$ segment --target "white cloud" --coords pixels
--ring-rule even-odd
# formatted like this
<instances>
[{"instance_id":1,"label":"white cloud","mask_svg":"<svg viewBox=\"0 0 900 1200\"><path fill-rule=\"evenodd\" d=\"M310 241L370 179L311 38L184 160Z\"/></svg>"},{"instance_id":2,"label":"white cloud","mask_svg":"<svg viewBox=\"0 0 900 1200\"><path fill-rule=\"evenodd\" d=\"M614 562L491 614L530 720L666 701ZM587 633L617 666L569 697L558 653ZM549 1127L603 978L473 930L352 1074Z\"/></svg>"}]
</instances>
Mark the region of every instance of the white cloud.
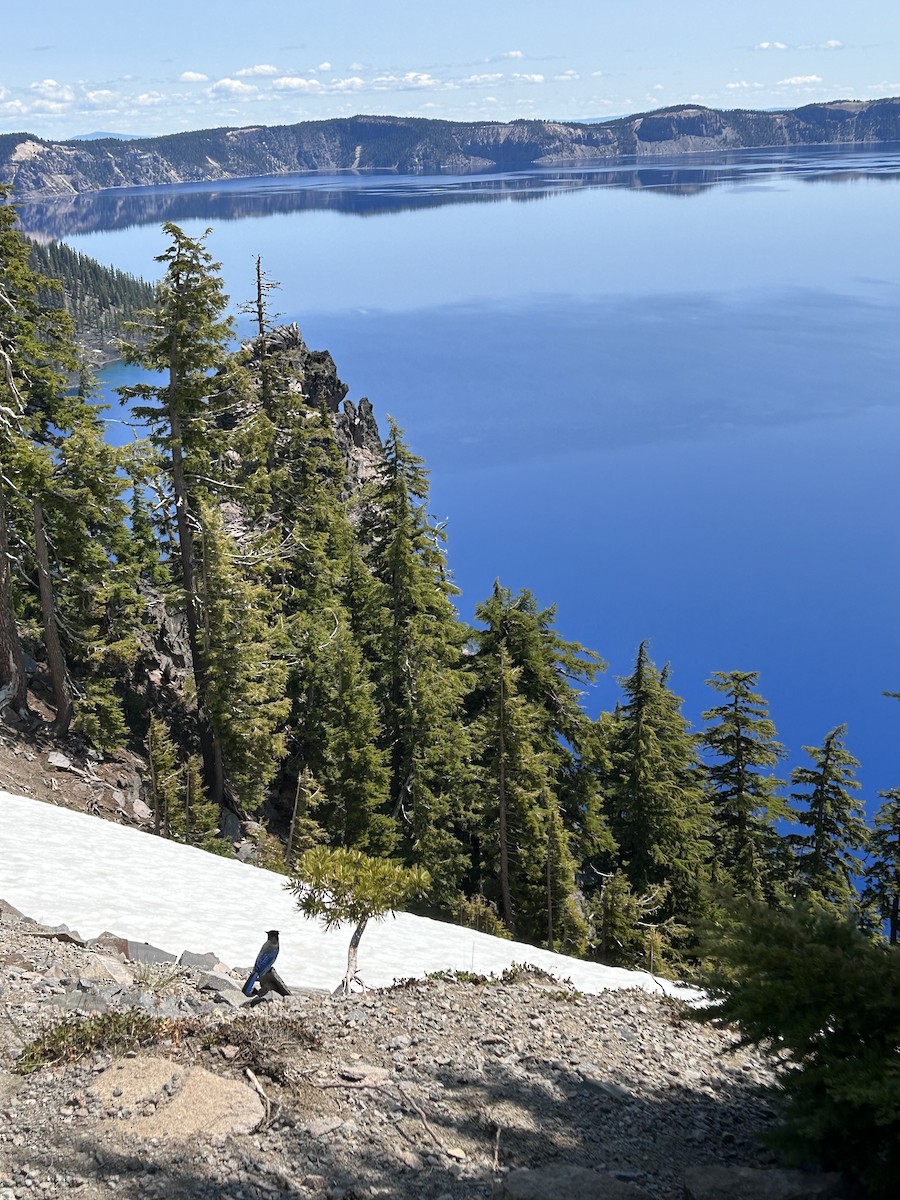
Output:
<instances>
[{"instance_id":1,"label":"white cloud","mask_svg":"<svg viewBox=\"0 0 900 1200\"><path fill-rule=\"evenodd\" d=\"M353 76L342 79L333 80L330 86L333 91L356 91L362 89L365 85L364 79L358 76Z\"/></svg>"},{"instance_id":2,"label":"white cloud","mask_svg":"<svg viewBox=\"0 0 900 1200\"><path fill-rule=\"evenodd\" d=\"M142 106L150 106L159 104L165 102L168 97L157 91L152 91L140 94L136 98L136 102Z\"/></svg>"},{"instance_id":3,"label":"white cloud","mask_svg":"<svg viewBox=\"0 0 900 1200\"><path fill-rule=\"evenodd\" d=\"M75 94L72 88L67 85L63 85L52 79L47 79L34 82L30 85L30 89L36 92L44 99L61 102L69 102L75 99Z\"/></svg>"},{"instance_id":4,"label":"white cloud","mask_svg":"<svg viewBox=\"0 0 900 1200\"><path fill-rule=\"evenodd\" d=\"M250 67L240 69L234 73L236 78L267 76L279 75L279 68L270 64L258 64Z\"/></svg>"},{"instance_id":5,"label":"white cloud","mask_svg":"<svg viewBox=\"0 0 900 1200\"><path fill-rule=\"evenodd\" d=\"M86 98L89 103L96 105L102 105L107 103L114 98L115 94L112 90L104 89L93 90L85 93Z\"/></svg>"},{"instance_id":6,"label":"white cloud","mask_svg":"<svg viewBox=\"0 0 900 1200\"><path fill-rule=\"evenodd\" d=\"M759 89L764 86L762 83L758 82L751 83L745 80L734 82L730 82L725 86L729 89Z\"/></svg>"},{"instance_id":7,"label":"white cloud","mask_svg":"<svg viewBox=\"0 0 900 1200\"><path fill-rule=\"evenodd\" d=\"M823 82L822 76L814 75L802 75L789 77L778 81L778 86L803 86L813 84L819 84Z\"/></svg>"},{"instance_id":8,"label":"white cloud","mask_svg":"<svg viewBox=\"0 0 900 1200\"><path fill-rule=\"evenodd\" d=\"M0 112L11 115L20 115L27 112L27 108L18 98L0 103Z\"/></svg>"},{"instance_id":9,"label":"white cloud","mask_svg":"<svg viewBox=\"0 0 900 1200\"><path fill-rule=\"evenodd\" d=\"M512 77L519 82L522 82L536 84L541 84L545 82L545 77L541 74L526 74L516 73Z\"/></svg>"},{"instance_id":10,"label":"white cloud","mask_svg":"<svg viewBox=\"0 0 900 1200\"><path fill-rule=\"evenodd\" d=\"M606 73L600 70L595 71L591 72L591 78L599 78L604 76Z\"/></svg>"},{"instance_id":11,"label":"white cloud","mask_svg":"<svg viewBox=\"0 0 900 1200\"><path fill-rule=\"evenodd\" d=\"M243 83L239 80L228 77L219 80L211 86L208 90L211 94L226 94L234 96L247 96L255 94L258 90L255 86Z\"/></svg>"},{"instance_id":12,"label":"white cloud","mask_svg":"<svg viewBox=\"0 0 900 1200\"><path fill-rule=\"evenodd\" d=\"M520 59L524 57L523 51L519 50L511 50L504 53L501 57L512 59Z\"/></svg>"},{"instance_id":13,"label":"white cloud","mask_svg":"<svg viewBox=\"0 0 900 1200\"><path fill-rule=\"evenodd\" d=\"M503 78L502 72L489 74L472 75L465 78L461 81L462 85L466 85L477 86L495 83Z\"/></svg>"},{"instance_id":14,"label":"white cloud","mask_svg":"<svg viewBox=\"0 0 900 1200\"><path fill-rule=\"evenodd\" d=\"M787 45L778 41L764 41L756 45L753 49L760 50L787 50Z\"/></svg>"},{"instance_id":15,"label":"white cloud","mask_svg":"<svg viewBox=\"0 0 900 1200\"><path fill-rule=\"evenodd\" d=\"M358 72L364 70L366 65L358 62L354 62L349 65L349 70Z\"/></svg>"},{"instance_id":16,"label":"white cloud","mask_svg":"<svg viewBox=\"0 0 900 1200\"><path fill-rule=\"evenodd\" d=\"M844 49L844 43L836 39L830 39L823 44L822 48L831 50Z\"/></svg>"},{"instance_id":17,"label":"white cloud","mask_svg":"<svg viewBox=\"0 0 900 1200\"><path fill-rule=\"evenodd\" d=\"M283 76L276 79L273 85L277 90L284 91L319 92L323 90L323 86L320 81L296 76Z\"/></svg>"},{"instance_id":18,"label":"white cloud","mask_svg":"<svg viewBox=\"0 0 900 1200\"><path fill-rule=\"evenodd\" d=\"M401 76L389 75L376 76L372 81L373 85L380 90L393 86L403 89L434 89L449 86L456 86L443 84L429 73L410 71Z\"/></svg>"},{"instance_id":19,"label":"white cloud","mask_svg":"<svg viewBox=\"0 0 900 1200\"><path fill-rule=\"evenodd\" d=\"M179 77L179 82L208 82L208 76L200 72L192 71L184 71Z\"/></svg>"},{"instance_id":20,"label":"white cloud","mask_svg":"<svg viewBox=\"0 0 900 1200\"><path fill-rule=\"evenodd\" d=\"M580 76L577 71L570 69L554 76L554 80L560 82L565 82L576 81L580 79Z\"/></svg>"},{"instance_id":21,"label":"white cloud","mask_svg":"<svg viewBox=\"0 0 900 1200\"><path fill-rule=\"evenodd\" d=\"M317 69L321 71L332 71L332 63L326 61L319 64Z\"/></svg>"}]
</instances>

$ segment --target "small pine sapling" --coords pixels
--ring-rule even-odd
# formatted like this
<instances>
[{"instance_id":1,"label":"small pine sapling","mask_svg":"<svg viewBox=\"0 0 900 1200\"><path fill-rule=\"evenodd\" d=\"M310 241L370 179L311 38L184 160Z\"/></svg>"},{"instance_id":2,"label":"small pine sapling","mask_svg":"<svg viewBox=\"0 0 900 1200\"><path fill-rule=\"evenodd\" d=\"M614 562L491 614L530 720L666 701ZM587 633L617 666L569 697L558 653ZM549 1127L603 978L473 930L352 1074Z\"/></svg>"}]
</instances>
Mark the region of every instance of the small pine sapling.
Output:
<instances>
[{"instance_id":1,"label":"small pine sapling","mask_svg":"<svg viewBox=\"0 0 900 1200\"><path fill-rule=\"evenodd\" d=\"M365 990L365 985L358 974L357 961L359 943L369 920L379 920L427 891L431 883L429 873L418 867L406 868L391 860L375 859L357 850L319 846L307 851L298 859L287 887L296 897L298 909L307 916L322 918L326 931L344 922L356 922L348 950L347 970L335 994L349 995L354 982Z\"/></svg>"}]
</instances>

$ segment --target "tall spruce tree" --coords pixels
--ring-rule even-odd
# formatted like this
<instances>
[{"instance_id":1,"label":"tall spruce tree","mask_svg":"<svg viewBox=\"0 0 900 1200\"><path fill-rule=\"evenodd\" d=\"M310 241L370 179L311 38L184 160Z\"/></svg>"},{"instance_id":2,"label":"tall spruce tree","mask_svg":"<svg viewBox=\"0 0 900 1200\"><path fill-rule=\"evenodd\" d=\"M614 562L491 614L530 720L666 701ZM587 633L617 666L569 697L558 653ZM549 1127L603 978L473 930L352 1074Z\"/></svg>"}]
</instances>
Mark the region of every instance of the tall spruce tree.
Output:
<instances>
[{"instance_id":1,"label":"tall spruce tree","mask_svg":"<svg viewBox=\"0 0 900 1200\"><path fill-rule=\"evenodd\" d=\"M211 373L225 365L227 344L232 333L231 319L223 316L227 302L218 266L205 247L205 237L194 240L173 223L163 225L170 244L157 259L167 270L158 288L156 304L135 323L136 341L123 345L124 360L166 376L160 384L139 384L119 389L123 398L136 402L134 414L149 425L153 442L158 448L168 489L167 528L175 530L174 543L166 548L174 560L182 593L198 701L205 786L211 802L221 804L225 795L221 742L210 719L206 660L203 655L202 620L196 544L200 518L200 501L209 477L216 425L210 401L217 387Z\"/></svg>"},{"instance_id":2,"label":"tall spruce tree","mask_svg":"<svg viewBox=\"0 0 900 1200\"><path fill-rule=\"evenodd\" d=\"M669 889L662 916L691 921L702 909L704 884L708 877L709 847L709 805L704 796L702 771L697 760L697 741L681 711L681 700L667 687L667 672L659 672L649 657L646 643L640 644L633 673L620 681L625 695L610 737L610 772L606 788L608 819L618 846L619 861L633 889L641 895L662 884Z\"/></svg>"},{"instance_id":3,"label":"tall spruce tree","mask_svg":"<svg viewBox=\"0 0 900 1200\"><path fill-rule=\"evenodd\" d=\"M487 878L508 930L533 940L555 939L573 950L583 948L588 930L574 903L576 860L572 845L583 851L579 835L587 824L594 795L573 783L579 773L579 751L592 726L581 708L578 684L589 683L604 666L598 655L564 639L554 630L555 608L541 609L527 589L515 596L496 581L491 597L476 609L476 619L486 627L473 633L474 654L468 667L475 683L467 704L481 751L478 757L482 786L477 824L479 855L475 874ZM564 821L565 803L574 791L581 795L576 829Z\"/></svg>"},{"instance_id":4,"label":"tall spruce tree","mask_svg":"<svg viewBox=\"0 0 900 1200\"><path fill-rule=\"evenodd\" d=\"M30 248L17 228L17 210L7 203L8 189L0 187L0 707L9 706L24 716L28 716L27 681L17 621L21 583L13 578L13 564L22 562L23 547L31 544L36 521L43 535L42 514L34 509L35 498L40 503L39 486L46 476L49 453L45 443L54 427L65 422L65 388L67 373L76 367L70 324L56 292L33 269L29 262ZM66 673L59 655L56 661L61 707L71 706L62 683ZM52 619L52 601L42 609L46 620ZM49 569L44 579L46 593ZM45 302L50 290L52 303Z\"/></svg>"},{"instance_id":5,"label":"tall spruce tree","mask_svg":"<svg viewBox=\"0 0 900 1200\"><path fill-rule=\"evenodd\" d=\"M470 740L463 722L463 700L469 684L463 670L467 630L458 620L451 598L458 593L447 573L443 532L431 522L427 509L428 483L422 460L409 450L397 425L391 419L384 460L366 503L360 528L386 617L375 638L373 672L382 725L382 745L389 757L391 814L399 824L402 854L409 865L422 867L431 875L431 900L452 908L466 864L466 853L459 834L465 821L470 785Z\"/></svg>"},{"instance_id":6,"label":"tall spruce tree","mask_svg":"<svg viewBox=\"0 0 900 1200\"><path fill-rule=\"evenodd\" d=\"M803 747L813 762L812 766L796 767L791 774L791 783L800 790L791 793L791 799L806 804L805 809L794 809L792 813L795 820L810 832L800 835L789 835L796 854L794 891L800 899L815 899L839 906L855 905L858 899L854 878L864 867L857 852L865 849L868 839L862 802L852 794L861 787L853 774L860 763L845 747L846 725L838 725L827 734L821 747Z\"/></svg>"},{"instance_id":7,"label":"tall spruce tree","mask_svg":"<svg viewBox=\"0 0 900 1200\"><path fill-rule=\"evenodd\" d=\"M865 874L864 902L874 907L882 922L887 922L887 935L889 944L893 946L900 944L900 789L891 789L878 794L884 801L875 814L874 827L869 839L868 848L870 857Z\"/></svg>"},{"instance_id":8,"label":"tall spruce tree","mask_svg":"<svg viewBox=\"0 0 900 1200\"><path fill-rule=\"evenodd\" d=\"M784 877L784 854L779 852L780 840L775 823L787 816L787 802L776 793L781 783L771 771L783 754L783 748L775 739L775 729L762 696L755 691L759 672L714 672L707 684L724 696L724 701L702 713L704 720L711 723L702 736L702 743L714 757L706 772L712 804L712 836L715 871L741 895L773 900Z\"/></svg>"}]
</instances>

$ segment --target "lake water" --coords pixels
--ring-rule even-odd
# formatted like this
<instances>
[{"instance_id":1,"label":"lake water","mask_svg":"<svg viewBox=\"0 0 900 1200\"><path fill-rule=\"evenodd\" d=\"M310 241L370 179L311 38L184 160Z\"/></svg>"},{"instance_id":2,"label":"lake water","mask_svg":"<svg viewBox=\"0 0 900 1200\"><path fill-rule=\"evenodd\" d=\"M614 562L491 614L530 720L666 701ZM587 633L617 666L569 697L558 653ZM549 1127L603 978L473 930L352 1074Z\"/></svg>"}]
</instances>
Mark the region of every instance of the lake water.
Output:
<instances>
[{"instance_id":1,"label":"lake water","mask_svg":"<svg viewBox=\"0 0 900 1200\"><path fill-rule=\"evenodd\" d=\"M672 664L672 682L695 726L716 697L703 683L713 670L756 670L787 754L783 775L837 723L846 722L870 812L880 790L900 786L900 706L881 693L900 690L900 470L900 241L897 237L900 148L741 153L676 162L617 162L597 172L560 170L487 176L307 176L111 193L19 208L25 225L125 270L155 279L163 220L174 220L194 236L213 226L209 242L236 305L252 296L254 256L282 286L274 301L284 320L297 320L310 347L330 349L353 398L368 395L381 419L393 414L432 470L432 510L448 523L449 554L466 618L496 579L558 605L558 627L608 658L611 670L586 701L592 712L614 706L640 640L650 638L654 660ZM122 378L121 366L104 373L109 388Z\"/></svg>"}]
</instances>

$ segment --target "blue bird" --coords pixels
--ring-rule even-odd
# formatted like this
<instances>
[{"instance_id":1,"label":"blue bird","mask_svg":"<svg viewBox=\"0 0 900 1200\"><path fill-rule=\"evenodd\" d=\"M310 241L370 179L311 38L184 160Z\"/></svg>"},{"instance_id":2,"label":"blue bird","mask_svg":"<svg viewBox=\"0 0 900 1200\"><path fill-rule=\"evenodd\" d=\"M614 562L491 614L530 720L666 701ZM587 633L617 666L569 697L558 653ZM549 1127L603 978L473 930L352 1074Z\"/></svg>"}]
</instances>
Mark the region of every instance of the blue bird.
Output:
<instances>
[{"instance_id":1,"label":"blue bird","mask_svg":"<svg viewBox=\"0 0 900 1200\"><path fill-rule=\"evenodd\" d=\"M279 942L279 931L270 929L267 933L267 939L261 948L255 961L253 969L242 989L244 995L249 996L253 994L254 986L259 978L271 969L278 956L280 947Z\"/></svg>"}]
</instances>

